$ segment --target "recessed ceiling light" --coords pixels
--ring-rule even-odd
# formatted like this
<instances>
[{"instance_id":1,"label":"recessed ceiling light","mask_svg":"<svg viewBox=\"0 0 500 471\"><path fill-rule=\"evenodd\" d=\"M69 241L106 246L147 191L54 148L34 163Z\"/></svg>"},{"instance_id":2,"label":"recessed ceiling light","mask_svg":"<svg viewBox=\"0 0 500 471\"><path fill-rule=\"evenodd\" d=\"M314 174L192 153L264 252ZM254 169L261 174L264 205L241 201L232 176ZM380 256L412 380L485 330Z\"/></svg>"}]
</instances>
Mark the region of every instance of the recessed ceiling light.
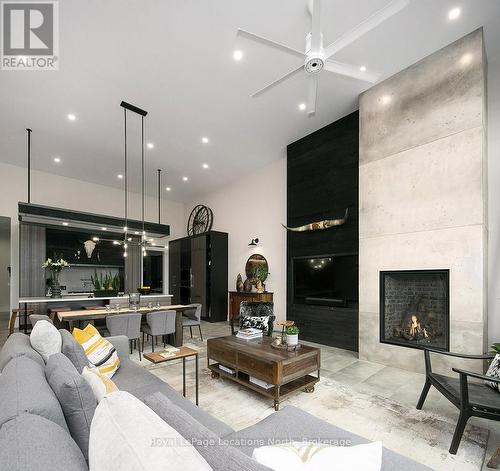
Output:
<instances>
[{"instance_id":1,"label":"recessed ceiling light","mask_svg":"<svg viewBox=\"0 0 500 471\"><path fill-rule=\"evenodd\" d=\"M183 176L185 177L182 177L182 179L184 182L188 181L188 177L187 176Z\"/></svg>"},{"instance_id":2,"label":"recessed ceiling light","mask_svg":"<svg viewBox=\"0 0 500 471\"><path fill-rule=\"evenodd\" d=\"M202 164L202 166L204 169L208 169L209 167L210 166L206 163Z\"/></svg>"},{"instance_id":3,"label":"recessed ceiling light","mask_svg":"<svg viewBox=\"0 0 500 471\"><path fill-rule=\"evenodd\" d=\"M451 20L455 20L459 18L461 14L461 9L458 7L454 7L456 8L451 9L448 14L448 19Z\"/></svg>"},{"instance_id":4,"label":"recessed ceiling light","mask_svg":"<svg viewBox=\"0 0 500 471\"><path fill-rule=\"evenodd\" d=\"M166 191L168 192L171 191L171 187L166 187Z\"/></svg>"},{"instance_id":5,"label":"recessed ceiling light","mask_svg":"<svg viewBox=\"0 0 500 471\"><path fill-rule=\"evenodd\" d=\"M359 70L362 72L366 72L367 69L366 66L361 66Z\"/></svg>"},{"instance_id":6,"label":"recessed ceiling light","mask_svg":"<svg viewBox=\"0 0 500 471\"><path fill-rule=\"evenodd\" d=\"M240 50L235 50L233 53L233 59L236 61L241 61L241 60L243 57L243 52Z\"/></svg>"},{"instance_id":7,"label":"recessed ceiling light","mask_svg":"<svg viewBox=\"0 0 500 471\"><path fill-rule=\"evenodd\" d=\"M473 57L471 53L464 53L460 59L460 63L462 66L466 66L470 64L471 64Z\"/></svg>"},{"instance_id":8,"label":"recessed ceiling light","mask_svg":"<svg viewBox=\"0 0 500 471\"><path fill-rule=\"evenodd\" d=\"M122 174L118 174L117 177L119 179L123 179L123 175Z\"/></svg>"},{"instance_id":9,"label":"recessed ceiling light","mask_svg":"<svg viewBox=\"0 0 500 471\"><path fill-rule=\"evenodd\" d=\"M76 115L71 113L70 112L67 116L68 120L73 121L77 120L76 119Z\"/></svg>"},{"instance_id":10,"label":"recessed ceiling light","mask_svg":"<svg viewBox=\"0 0 500 471\"><path fill-rule=\"evenodd\" d=\"M102 232L103 231L107 231L107 228L105 227L101 227Z\"/></svg>"},{"instance_id":11,"label":"recessed ceiling light","mask_svg":"<svg viewBox=\"0 0 500 471\"><path fill-rule=\"evenodd\" d=\"M306 109L306 105L305 103L301 103L298 105L298 109L301 111L304 111Z\"/></svg>"},{"instance_id":12,"label":"recessed ceiling light","mask_svg":"<svg viewBox=\"0 0 500 471\"><path fill-rule=\"evenodd\" d=\"M147 142L147 147L148 149L152 149L154 148L154 144L150 142L148 144Z\"/></svg>"},{"instance_id":13,"label":"recessed ceiling light","mask_svg":"<svg viewBox=\"0 0 500 471\"><path fill-rule=\"evenodd\" d=\"M209 143L209 138L207 137L202 137L202 143L207 144Z\"/></svg>"},{"instance_id":14,"label":"recessed ceiling light","mask_svg":"<svg viewBox=\"0 0 500 471\"><path fill-rule=\"evenodd\" d=\"M53 160L55 163L60 163L61 161L62 160L58 157L54 157Z\"/></svg>"},{"instance_id":15,"label":"recessed ceiling light","mask_svg":"<svg viewBox=\"0 0 500 471\"><path fill-rule=\"evenodd\" d=\"M62 222L63 227L64 226L68 226L70 224L67 222Z\"/></svg>"}]
</instances>

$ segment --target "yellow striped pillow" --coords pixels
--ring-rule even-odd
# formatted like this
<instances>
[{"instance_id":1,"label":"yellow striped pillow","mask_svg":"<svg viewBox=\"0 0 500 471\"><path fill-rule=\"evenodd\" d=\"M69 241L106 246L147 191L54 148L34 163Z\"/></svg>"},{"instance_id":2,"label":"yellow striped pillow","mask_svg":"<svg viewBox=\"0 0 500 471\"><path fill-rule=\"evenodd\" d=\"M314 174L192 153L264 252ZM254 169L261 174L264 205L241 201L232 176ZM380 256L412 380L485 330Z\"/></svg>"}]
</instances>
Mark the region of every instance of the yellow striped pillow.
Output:
<instances>
[{"instance_id":1,"label":"yellow striped pillow","mask_svg":"<svg viewBox=\"0 0 500 471\"><path fill-rule=\"evenodd\" d=\"M107 340L101 336L97 330L92 324L88 324L83 330L76 328L73 329L73 335L77 342L81 344L90 363L98 369L101 374L109 378L111 378L119 367L120 363L117 353L113 345Z\"/></svg>"}]
</instances>

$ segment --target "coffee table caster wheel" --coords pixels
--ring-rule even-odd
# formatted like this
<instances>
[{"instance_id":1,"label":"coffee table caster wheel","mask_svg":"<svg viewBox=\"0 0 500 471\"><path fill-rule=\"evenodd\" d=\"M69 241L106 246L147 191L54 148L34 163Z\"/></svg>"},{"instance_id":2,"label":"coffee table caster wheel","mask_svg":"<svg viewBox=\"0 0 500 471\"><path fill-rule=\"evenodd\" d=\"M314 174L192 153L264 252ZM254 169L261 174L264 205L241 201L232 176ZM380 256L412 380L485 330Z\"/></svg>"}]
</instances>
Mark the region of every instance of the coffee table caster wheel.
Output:
<instances>
[{"instance_id":1,"label":"coffee table caster wheel","mask_svg":"<svg viewBox=\"0 0 500 471\"><path fill-rule=\"evenodd\" d=\"M275 411L279 411L279 402L275 402L274 405L274 409Z\"/></svg>"},{"instance_id":2,"label":"coffee table caster wheel","mask_svg":"<svg viewBox=\"0 0 500 471\"><path fill-rule=\"evenodd\" d=\"M212 371L211 376L214 379L218 379L220 377L219 373L218 373L214 371Z\"/></svg>"},{"instance_id":3,"label":"coffee table caster wheel","mask_svg":"<svg viewBox=\"0 0 500 471\"><path fill-rule=\"evenodd\" d=\"M313 393L315 389L315 387L313 386L308 386L303 390L307 393Z\"/></svg>"}]
</instances>

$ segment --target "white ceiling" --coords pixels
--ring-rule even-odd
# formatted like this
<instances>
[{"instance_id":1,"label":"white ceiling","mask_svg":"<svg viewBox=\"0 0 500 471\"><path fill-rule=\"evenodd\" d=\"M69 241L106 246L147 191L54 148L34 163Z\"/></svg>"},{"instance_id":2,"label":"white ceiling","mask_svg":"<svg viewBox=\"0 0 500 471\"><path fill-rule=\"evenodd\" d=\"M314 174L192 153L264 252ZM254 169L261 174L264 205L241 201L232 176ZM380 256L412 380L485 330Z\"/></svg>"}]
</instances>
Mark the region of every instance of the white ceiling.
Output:
<instances>
[{"instance_id":1,"label":"white ceiling","mask_svg":"<svg viewBox=\"0 0 500 471\"><path fill-rule=\"evenodd\" d=\"M72 0L60 1L60 70L56 72L0 72L0 161L25 166L26 154L25 127L33 128L33 166L37 169L119 188L124 183L115 176L123 171L123 112L119 105L122 99L150 111L146 122L147 140L154 142L156 148L147 151L148 193L156 195L156 168L164 169L163 190L168 184L173 190L163 196L180 201L189 201L197 195L213 190L285 155L285 146L356 109L358 95L370 85L325 72L320 76L316 117L309 118L296 107L306 99L306 77L298 75L258 98L249 98L250 94L299 64L300 60L236 36L236 29L240 27L303 50L310 23L305 0ZM481 26L485 27L487 51L490 58L500 55L500 0L412 0L410 6L339 53L335 59L380 72L383 79ZM322 26L325 44L329 44L390 0L323 0ZM139 190L139 121L130 118L132 174L131 189ZM456 6L462 7L462 16L452 23L447 18L448 11ZM231 56L235 48L244 51L243 61L235 62ZM76 113L77 121L68 122L67 113ZM211 138L208 146L201 143L202 135ZM62 163L54 164L53 156L60 156ZM203 162L211 165L209 170L202 169ZM189 176L189 182L182 182L182 176Z\"/></svg>"}]
</instances>

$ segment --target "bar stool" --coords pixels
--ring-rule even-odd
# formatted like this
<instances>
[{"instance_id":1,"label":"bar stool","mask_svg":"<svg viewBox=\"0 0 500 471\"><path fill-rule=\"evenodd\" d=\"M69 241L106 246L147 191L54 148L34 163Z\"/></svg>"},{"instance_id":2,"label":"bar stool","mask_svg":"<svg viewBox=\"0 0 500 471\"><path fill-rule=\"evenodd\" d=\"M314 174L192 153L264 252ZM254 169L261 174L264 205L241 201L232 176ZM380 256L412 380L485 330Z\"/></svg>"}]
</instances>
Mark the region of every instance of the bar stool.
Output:
<instances>
[{"instance_id":1,"label":"bar stool","mask_svg":"<svg viewBox=\"0 0 500 471\"><path fill-rule=\"evenodd\" d=\"M28 316L35 313L33 309L16 308L18 309L13 309L10 317L9 324L9 337L14 331L15 325L17 317L23 315L24 317L24 333L27 333ZM21 325L19 325L19 330L22 330L20 329Z\"/></svg>"}]
</instances>

